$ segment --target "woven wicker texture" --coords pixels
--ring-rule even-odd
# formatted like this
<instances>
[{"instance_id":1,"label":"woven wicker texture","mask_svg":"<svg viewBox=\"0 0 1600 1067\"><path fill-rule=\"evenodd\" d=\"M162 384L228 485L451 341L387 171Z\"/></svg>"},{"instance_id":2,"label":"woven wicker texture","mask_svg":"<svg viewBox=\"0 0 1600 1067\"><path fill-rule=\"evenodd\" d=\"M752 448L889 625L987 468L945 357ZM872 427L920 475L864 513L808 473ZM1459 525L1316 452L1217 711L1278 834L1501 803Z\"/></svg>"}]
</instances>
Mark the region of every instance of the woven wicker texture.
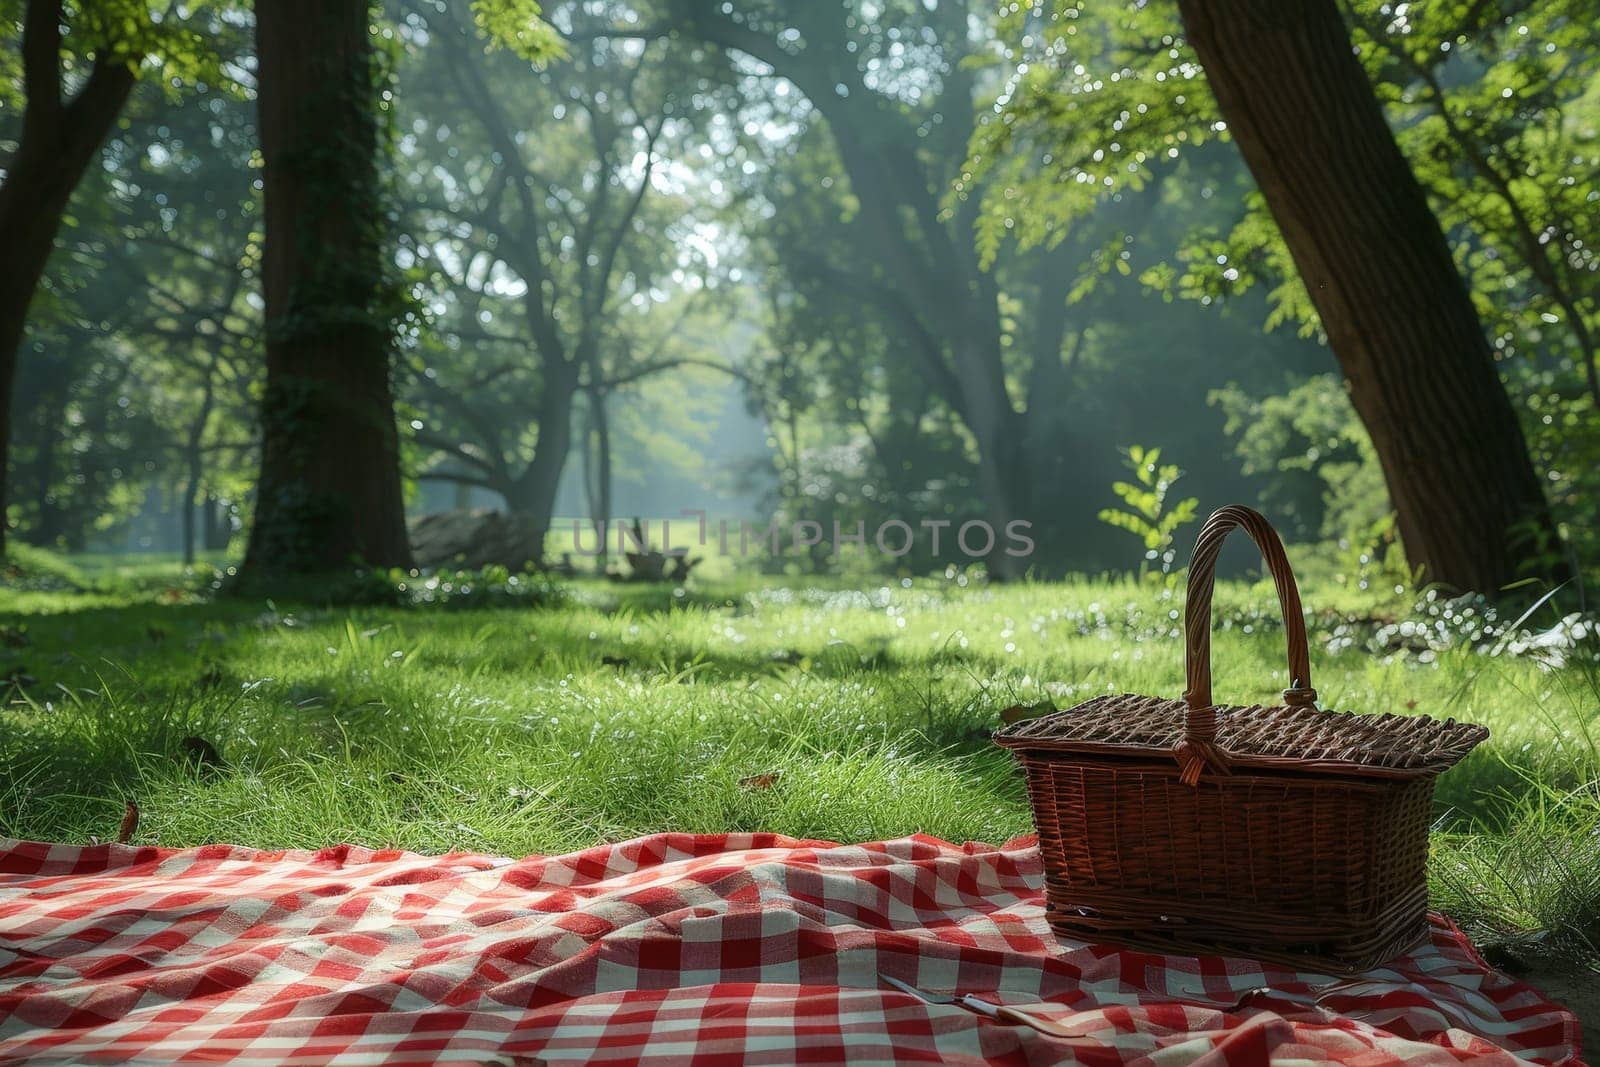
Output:
<instances>
[{"instance_id":1,"label":"woven wicker texture","mask_svg":"<svg viewBox=\"0 0 1600 1067\"><path fill-rule=\"evenodd\" d=\"M1416 715L1363 715L1324 711L1309 707L1254 707L1216 707L1216 740L1230 767L1306 769L1310 764L1321 770L1379 777L1399 777L1440 773L1456 763L1488 734L1483 726ZM996 742L1006 747L1046 751L1082 751L1133 756L1174 755L1183 739L1188 705L1183 701L1126 694L1096 698L1070 709L1012 724L996 734Z\"/></svg>"},{"instance_id":2,"label":"woven wicker texture","mask_svg":"<svg viewBox=\"0 0 1600 1067\"><path fill-rule=\"evenodd\" d=\"M1013 751L1025 773L1045 867L1049 921L1058 934L1174 953L1235 955L1339 974L1369 969L1409 949L1425 932L1427 850L1434 779L1488 735L1483 727L1420 716L1346 714L1316 709L1301 602L1282 543L1264 516L1235 505L1215 512L1201 529L1189 571L1185 626L1187 688L1184 701L1133 695L1109 696L1003 729L995 740ZM1215 566L1221 542L1239 527L1260 547L1284 612L1289 684L1281 707L1214 705L1209 658Z\"/></svg>"}]
</instances>

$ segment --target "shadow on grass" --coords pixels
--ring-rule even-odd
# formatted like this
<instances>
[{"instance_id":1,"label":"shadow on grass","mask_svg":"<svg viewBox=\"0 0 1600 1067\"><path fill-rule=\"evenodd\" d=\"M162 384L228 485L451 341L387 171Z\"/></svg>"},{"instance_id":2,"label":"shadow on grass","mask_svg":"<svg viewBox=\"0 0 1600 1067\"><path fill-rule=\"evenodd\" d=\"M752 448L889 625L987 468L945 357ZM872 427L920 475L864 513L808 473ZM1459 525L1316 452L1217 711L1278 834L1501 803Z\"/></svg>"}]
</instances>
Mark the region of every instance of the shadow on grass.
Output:
<instances>
[{"instance_id":1,"label":"shadow on grass","mask_svg":"<svg viewBox=\"0 0 1600 1067\"><path fill-rule=\"evenodd\" d=\"M778 741L802 743L808 760L853 759L861 753L970 767L986 783L1010 774L1009 758L988 740L1000 709L1018 701L1009 688L1017 659L969 648L898 643L894 635L866 632L840 641L822 625L740 643L719 628L752 603L732 587L679 596L675 587L616 585L557 606L454 609L434 606L344 608L235 600L74 608L27 616L24 643L0 649L0 676L27 677L0 718L0 773L35 796L96 798L102 808L152 775L209 782L322 759L344 774L452 777L452 761L496 745L512 767L575 762L592 748L618 761L594 774L634 775L646 797L672 794L664 783L731 760L716 748L768 753ZM1515 808L1536 755L1486 748L1438 784L1438 807L1451 825L1492 824ZM861 594L818 587L771 594L775 604L822 605ZM190 738L212 744L225 763L220 770L195 763ZM735 791L720 802L733 813L769 810ZM656 762L650 776L626 770L629 746Z\"/></svg>"}]
</instances>

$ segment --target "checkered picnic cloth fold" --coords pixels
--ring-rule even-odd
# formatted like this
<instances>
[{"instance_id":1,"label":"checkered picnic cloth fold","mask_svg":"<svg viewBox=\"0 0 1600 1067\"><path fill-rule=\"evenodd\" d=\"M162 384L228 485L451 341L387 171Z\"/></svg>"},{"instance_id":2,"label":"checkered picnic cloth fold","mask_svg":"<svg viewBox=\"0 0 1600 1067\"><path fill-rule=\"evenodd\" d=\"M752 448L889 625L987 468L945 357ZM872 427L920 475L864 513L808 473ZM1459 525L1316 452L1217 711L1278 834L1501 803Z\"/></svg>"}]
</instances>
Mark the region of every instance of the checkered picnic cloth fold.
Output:
<instances>
[{"instance_id":1,"label":"checkered picnic cloth fold","mask_svg":"<svg viewBox=\"0 0 1600 1067\"><path fill-rule=\"evenodd\" d=\"M1331 979L1234 960L1167 957L1055 941L1044 921L1039 855L1032 839L960 847L926 837L844 846L759 834L663 834L565 855L512 861L481 855L424 856L343 846L316 852L265 852L221 845L181 850L111 845L81 847L0 841L0 1063L216 1062L234 1064L857 1063L1340 1064L1578 1063L1577 1020L1531 988L1491 971L1454 927L1437 919L1429 943L1412 956L1317 997ZM1060 1039L883 988L880 972L932 991L974 992L1047 1015L1081 1036ZM1235 1010L1242 993L1264 985L1272 990Z\"/></svg>"}]
</instances>

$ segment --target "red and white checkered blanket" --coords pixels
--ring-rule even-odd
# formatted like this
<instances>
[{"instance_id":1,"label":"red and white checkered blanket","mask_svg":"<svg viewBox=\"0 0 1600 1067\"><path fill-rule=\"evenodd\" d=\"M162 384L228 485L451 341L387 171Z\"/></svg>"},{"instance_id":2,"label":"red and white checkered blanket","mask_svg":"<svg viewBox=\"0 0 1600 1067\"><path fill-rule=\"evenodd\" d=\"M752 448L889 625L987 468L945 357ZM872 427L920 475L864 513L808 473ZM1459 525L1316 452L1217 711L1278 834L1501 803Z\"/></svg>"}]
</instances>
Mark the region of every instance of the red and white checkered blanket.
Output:
<instances>
[{"instance_id":1,"label":"red and white checkered blanket","mask_svg":"<svg viewBox=\"0 0 1600 1067\"><path fill-rule=\"evenodd\" d=\"M1486 966L1459 932L1440 920L1427 948L1317 1000L1316 987L1333 981L1233 960L1176 958L1058 943L1044 925L1039 857L1031 841L959 847L923 837L845 847L767 835L664 834L561 856L510 861L481 855L423 856L342 846L318 852L264 852L226 846L179 850L111 845L76 847L0 841L0 1062L311 1064L654 1062L694 1064L959 1062L1133 1064L1577 1062L1577 1023L1570 1013ZM879 974L893 975L926 990L975 992L1067 1023L1081 1037L1055 1038L885 989ZM1272 990L1232 1010L1243 992L1264 985Z\"/></svg>"}]
</instances>

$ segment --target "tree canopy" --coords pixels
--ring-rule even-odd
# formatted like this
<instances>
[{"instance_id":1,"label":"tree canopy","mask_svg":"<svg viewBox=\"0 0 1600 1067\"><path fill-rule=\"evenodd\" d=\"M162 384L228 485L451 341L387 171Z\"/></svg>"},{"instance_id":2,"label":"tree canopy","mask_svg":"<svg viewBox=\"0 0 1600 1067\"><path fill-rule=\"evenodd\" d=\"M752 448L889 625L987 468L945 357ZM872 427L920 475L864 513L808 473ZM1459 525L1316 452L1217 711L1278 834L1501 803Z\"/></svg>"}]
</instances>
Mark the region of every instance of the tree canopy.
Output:
<instances>
[{"instance_id":1,"label":"tree canopy","mask_svg":"<svg viewBox=\"0 0 1600 1067\"><path fill-rule=\"evenodd\" d=\"M1039 546L1026 565L1041 573L1138 565L1146 552L1102 520L1132 450L1158 450L1200 499L1253 498L1285 518L1291 536L1337 538L1373 560L1398 558L1382 459L1327 347L1328 334L1271 210L1239 152L1176 1L991 5L966 0L729 0L478 1L399 0L368 15L379 75L374 195L387 279L400 473L410 512L469 502L517 510L548 531L560 516L604 520L702 505L851 532L903 516L950 523L1027 521ZM59 85L81 94L97 65L138 72L63 215L19 351L7 523L27 540L73 546L150 542L197 554L248 527L255 511L264 361L262 180L251 11L224 3L165 7L59 5ZM1593 560L1600 312L1594 296L1597 124L1593 0L1393 5L1348 0L1337 10L1395 140L1446 237L1527 439L1526 450L1578 560ZM0 66L0 147L19 147L29 90L20 48ZM922 532L907 554L879 564L916 570L949 561ZM16 40L44 7L12 1L4 12ZM830 543L811 546L788 565L835 567ZM737 442L721 463L702 458L713 442ZM961 561L1020 571L1022 565L994 556Z\"/></svg>"}]
</instances>

